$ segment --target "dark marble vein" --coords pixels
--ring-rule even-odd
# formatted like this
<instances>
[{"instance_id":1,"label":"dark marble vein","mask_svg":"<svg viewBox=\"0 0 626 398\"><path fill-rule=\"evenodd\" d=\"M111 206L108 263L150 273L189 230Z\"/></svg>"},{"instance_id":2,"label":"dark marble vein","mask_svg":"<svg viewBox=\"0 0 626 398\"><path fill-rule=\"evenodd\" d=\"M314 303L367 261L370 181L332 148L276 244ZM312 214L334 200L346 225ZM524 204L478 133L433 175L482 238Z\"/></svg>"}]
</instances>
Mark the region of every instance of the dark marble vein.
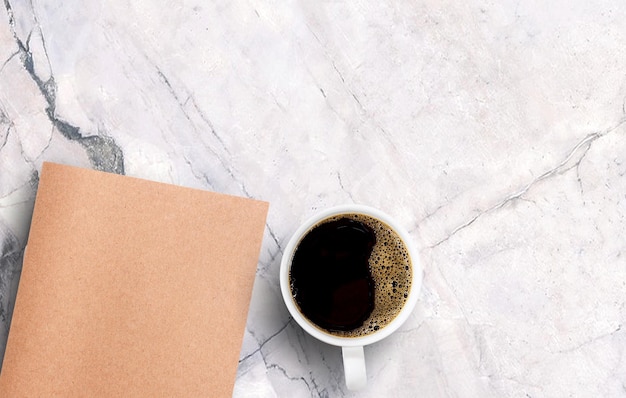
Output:
<instances>
[{"instance_id":1,"label":"dark marble vein","mask_svg":"<svg viewBox=\"0 0 626 398\"><path fill-rule=\"evenodd\" d=\"M24 249L22 245L15 236L4 228L2 228L3 239L0 248L0 369L4 355L11 317L15 301L15 297L17 289L17 283L19 279Z\"/></svg>"},{"instance_id":2,"label":"dark marble vein","mask_svg":"<svg viewBox=\"0 0 626 398\"><path fill-rule=\"evenodd\" d=\"M9 23L14 40L18 48L18 53L24 67L44 98L47 104L45 112L52 125L67 139L76 142L84 148L94 168L98 170L120 174L124 174L124 158L122 150L117 144L113 138L107 136L83 134L80 128L71 124L56 114L56 103L57 87L52 70L48 79L44 80L35 72L33 55L30 49L30 40L32 36L32 32L26 40L22 40L18 35L15 29L15 17L9 0L4 0L5 5L9 19ZM41 37L44 54L46 46L43 35Z\"/></svg>"},{"instance_id":3,"label":"dark marble vein","mask_svg":"<svg viewBox=\"0 0 626 398\"><path fill-rule=\"evenodd\" d=\"M3 110L4 109L0 108L0 125L5 125L7 126L5 132L4 137L2 137L2 141L0 144L0 151L6 146L13 123L9 120L6 114Z\"/></svg>"}]
</instances>

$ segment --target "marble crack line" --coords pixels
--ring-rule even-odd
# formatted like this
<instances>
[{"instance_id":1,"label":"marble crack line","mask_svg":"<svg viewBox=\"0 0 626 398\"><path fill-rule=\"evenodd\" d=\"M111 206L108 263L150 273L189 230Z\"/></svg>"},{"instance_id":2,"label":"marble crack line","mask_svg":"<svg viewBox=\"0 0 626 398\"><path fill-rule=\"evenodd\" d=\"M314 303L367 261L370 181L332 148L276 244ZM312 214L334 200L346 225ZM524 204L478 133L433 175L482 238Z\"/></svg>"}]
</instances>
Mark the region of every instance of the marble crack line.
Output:
<instances>
[{"instance_id":1,"label":"marble crack line","mask_svg":"<svg viewBox=\"0 0 626 398\"><path fill-rule=\"evenodd\" d=\"M415 223L415 227L408 232L412 232L411 233L417 230L419 226L419 225L428 220L436 214L442 209L444 209L447 205L449 203L457 199L461 194L457 194L451 198L445 197L445 201L434 209L428 212L421 218Z\"/></svg>"},{"instance_id":2,"label":"marble crack line","mask_svg":"<svg viewBox=\"0 0 626 398\"><path fill-rule=\"evenodd\" d=\"M44 54L50 70L50 77L45 81L40 78L35 71L33 55L30 48L30 42L33 31L29 33L26 43L18 37L15 27L15 17L9 0L3 0L9 19L9 23L14 40L17 45L19 54L24 68L38 88L47 105L45 112L52 125L68 140L77 142L84 148L94 168L98 170L124 174L124 159L122 151L113 138L102 135L84 135L80 132L80 128L72 125L56 115L56 94L57 88L47 52L45 40L42 34L41 37Z\"/></svg>"},{"instance_id":3,"label":"marble crack line","mask_svg":"<svg viewBox=\"0 0 626 398\"><path fill-rule=\"evenodd\" d=\"M564 159L556 166L537 177L517 191L507 196L497 203L486 209L481 211L464 223L458 226L454 229L444 238L429 247L431 249L435 248L448 240L462 230L468 227L481 217L485 215L500 209L509 203L516 200L521 200L525 194L537 184L556 175L566 172L574 168L578 169L582 161L595 141L604 136L614 131L626 123L625 117L614 126L604 131L591 133L586 136L572 148Z\"/></svg>"},{"instance_id":4,"label":"marble crack line","mask_svg":"<svg viewBox=\"0 0 626 398\"><path fill-rule=\"evenodd\" d=\"M363 115L367 114L365 107L354 92L348 85L344 76L337 66L334 59L328 51L326 46L308 23L307 22L306 26L309 31L324 53L324 55L328 60L341 81L344 88L351 96L358 106L360 111ZM314 75L306 63L305 66L307 71L312 78L319 89L322 95L327 101L329 108L342 120L346 121L328 101L327 95ZM383 133L387 133L380 126L376 126L380 128Z\"/></svg>"},{"instance_id":5,"label":"marble crack line","mask_svg":"<svg viewBox=\"0 0 626 398\"><path fill-rule=\"evenodd\" d=\"M344 87L354 100L358 106L361 113L365 118L364 121L368 121L372 123L372 125L380 131L387 142L393 149L396 153L400 153L400 152L391 138L391 136L375 119L372 115L370 115L365 107L353 90L349 87L342 73L336 65L336 63L331 59L330 61L334 70L335 70L341 80ZM322 90L322 93L326 99L326 95ZM333 108L333 110L337 115L337 113ZM344 120L344 119L340 116Z\"/></svg>"},{"instance_id":6,"label":"marble crack line","mask_svg":"<svg viewBox=\"0 0 626 398\"><path fill-rule=\"evenodd\" d=\"M278 256L282 254L283 250L275 233L270 226L268 222L266 222L266 227L270 236L272 240L275 244L277 249L275 253L271 256L269 263L271 264L276 258Z\"/></svg>"},{"instance_id":7,"label":"marble crack line","mask_svg":"<svg viewBox=\"0 0 626 398\"><path fill-rule=\"evenodd\" d=\"M191 161L185 154L182 154L183 159L189 168L193 176L198 180L203 180L207 185L210 189L214 189L213 185L206 174L202 173L198 174L198 173L195 169L192 162Z\"/></svg>"},{"instance_id":8,"label":"marble crack line","mask_svg":"<svg viewBox=\"0 0 626 398\"><path fill-rule=\"evenodd\" d=\"M161 69L144 54L144 56L153 66L156 70L158 77L163 83L170 94L174 99L178 105L181 111L196 133L199 133L189 113L186 108L187 105L190 101L197 114L208 127L212 135L218 142L223 150L230 156L230 151L220 135L217 132L213 124L200 108L197 103L195 98L191 93L187 94L187 97L183 102L168 78ZM212 148L208 147L207 148L217 156L217 154Z\"/></svg>"},{"instance_id":9,"label":"marble crack line","mask_svg":"<svg viewBox=\"0 0 626 398\"><path fill-rule=\"evenodd\" d=\"M12 189L0 197L0 202L10 198L10 196L14 194L18 191L28 186L30 187L31 197L23 201L13 203L5 204L0 204L0 208L7 208L24 203L31 202L34 198L35 192L37 187L39 183L39 174L37 170L32 163L26 160L29 165L30 165L32 170L30 178Z\"/></svg>"},{"instance_id":10,"label":"marble crack line","mask_svg":"<svg viewBox=\"0 0 626 398\"><path fill-rule=\"evenodd\" d=\"M160 79L166 87L171 96L174 98L184 116L190 123L196 132L198 132L188 112L185 108L190 101L197 113L209 128L212 134L220 144L226 153L230 154L225 144L222 139L217 133L212 123L201 110L197 104L195 98L192 94L188 94L187 98L183 102L174 89L166 75L163 72L157 65L153 63L154 66Z\"/></svg>"},{"instance_id":11,"label":"marble crack line","mask_svg":"<svg viewBox=\"0 0 626 398\"><path fill-rule=\"evenodd\" d=\"M351 192L348 190L346 188L343 183L342 176L341 178L341 173L337 172L337 179L340 187L342 191L346 193L351 201L354 203L355 202Z\"/></svg>"},{"instance_id":12,"label":"marble crack line","mask_svg":"<svg viewBox=\"0 0 626 398\"><path fill-rule=\"evenodd\" d=\"M425 320L423 320L416 326L411 328L403 329L401 328L394 332L395 335L403 335L417 333L421 329L425 322Z\"/></svg>"},{"instance_id":13,"label":"marble crack line","mask_svg":"<svg viewBox=\"0 0 626 398\"><path fill-rule=\"evenodd\" d=\"M168 91L176 101L185 117L189 122L196 133L198 133L197 127L193 122L189 114L185 109L185 103L189 101L189 97L184 101L182 101L174 89L166 75L161 70L161 69L144 54L146 58L154 67L160 79L166 87ZM224 170L232 180L238 184L243 194L249 198L253 198L243 181L235 175L235 169L227 164L224 156L220 156L216 151L207 144L203 143L203 146L212 153L214 154ZM194 99L193 96L189 95L196 111L200 116L202 120L206 123L226 154L230 156L230 152L219 135L217 133L209 119L202 113Z\"/></svg>"},{"instance_id":14,"label":"marble crack line","mask_svg":"<svg viewBox=\"0 0 626 398\"><path fill-rule=\"evenodd\" d=\"M314 396L309 383L303 376L299 377L290 376L285 369L281 366L277 364L271 364L266 368L269 370L277 370L281 373L282 373L285 378L290 381L294 381L303 382L305 385L307 390L310 391L312 397Z\"/></svg>"},{"instance_id":15,"label":"marble crack line","mask_svg":"<svg viewBox=\"0 0 626 398\"><path fill-rule=\"evenodd\" d=\"M335 70L343 84L345 88L357 104L360 110L363 114L367 113L365 108L359 99L353 91L349 88L347 83L343 75L339 69L337 67L334 61L331 60L331 63L334 70Z\"/></svg>"},{"instance_id":16,"label":"marble crack line","mask_svg":"<svg viewBox=\"0 0 626 398\"><path fill-rule=\"evenodd\" d=\"M580 343L573 347L559 350L555 352L559 354L570 353L576 351L580 349L588 346L596 342L604 339L609 337L613 337L616 334L622 330L622 326L620 323L615 329L608 332L595 337L589 339Z\"/></svg>"},{"instance_id":17,"label":"marble crack line","mask_svg":"<svg viewBox=\"0 0 626 398\"><path fill-rule=\"evenodd\" d=\"M20 54L20 51L18 50L10 55L4 62L0 68L0 74L1 74L8 63L16 56Z\"/></svg>"},{"instance_id":18,"label":"marble crack line","mask_svg":"<svg viewBox=\"0 0 626 398\"><path fill-rule=\"evenodd\" d=\"M260 266L258 270L258 274L262 277L266 274L265 273L271 266L277 258L283 254L283 250L279 243L277 238L270 226L266 221L266 227L270 236L270 237L276 246L275 250L268 248L266 252L268 253L269 257L268 261L263 260L259 260L259 264Z\"/></svg>"},{"instance_id":19,"label":"marble crack line","mask_svg":"<svg viewBox=\"0 0 626 398\"><path fill-rule=\"evenodd\" d=\"M319 386L314 379L312 372L309 372L310 382L303 376L298 377L290 376L285 369L281 366L277 364L271 364L266 368L269 370L275 369L280 371L289 381L300 381L305 384L306 388L309 392L311 397L324 398L328 398L330 393L325 389L321 391Z\"/></svg>"},{"instance_id":20,"label":"marble crack line","mask_svg":"<svg viewBox=\"0 0 626 398\"><path fill-rule=\"evenodd\" d=\"M7 145L10 133L13 126L13 122L9 121L6 131L3 138L4 138L2 143L0 145L0 151ZM0 110L0 117L3 116L4 116ZM0 121L4 121L5 120L0 120Z\"/></svg>"},{"instance_id":21,"label":"marble crack line","mask_svg":"<svg viewBox=\"0 0 626 398\"><path fill-rule=\"evenodd\" d=\"M314 391L315 392L319 398L328 398L329 396L329 392L325 389L320 389L320 387L316 381L314 376L312 372L309 372L310 380L313 388L312 388L311 393L312 395Z\"/></svg>"},{"instance_id":22,"label":"marble crack line","mask_svg":"<svg viewBox=\"0 0 626 398\"><path fill-rule=\"evenodd\" d=\"M239 364L243 363L244 362L253 356L261 351L263 347L278 335L284 331L290 324L291 324L292 320L291 317L281 328L266 339L259 344L259 347L239 360Z\"/></svg>"}]
</instances>

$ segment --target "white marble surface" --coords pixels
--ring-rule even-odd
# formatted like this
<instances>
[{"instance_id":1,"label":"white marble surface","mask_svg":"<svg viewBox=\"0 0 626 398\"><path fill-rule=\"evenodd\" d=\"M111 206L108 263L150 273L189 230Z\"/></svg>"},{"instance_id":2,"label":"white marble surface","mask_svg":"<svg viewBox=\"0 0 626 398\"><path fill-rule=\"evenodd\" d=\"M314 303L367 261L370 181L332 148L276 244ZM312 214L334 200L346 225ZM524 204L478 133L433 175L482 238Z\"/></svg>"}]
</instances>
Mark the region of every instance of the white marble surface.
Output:
<instances>
[{"instance_id":1,"label":"white marble surface","mask_svg":"<svg viewBox=\"0 0 626 398\"><path fill-rule=\"evenodd\" d=\"M46 160L267 200L271 206L234 393L234 397L625 397L626 389L626 4L616 1L321 1L132 1L126 0L45 2L38 0L5 0L0 10L0 347L4 346L41 164ZM308 338L289 317L278 292L278 269L283 247L299 223L315 211L336 204L353 202L377 207L399 219L418 244L425 271L422 294L414 314L398 333L366 349L370 385L357 395L344 389L339 350Z\"/></svg>"}]
</instances>

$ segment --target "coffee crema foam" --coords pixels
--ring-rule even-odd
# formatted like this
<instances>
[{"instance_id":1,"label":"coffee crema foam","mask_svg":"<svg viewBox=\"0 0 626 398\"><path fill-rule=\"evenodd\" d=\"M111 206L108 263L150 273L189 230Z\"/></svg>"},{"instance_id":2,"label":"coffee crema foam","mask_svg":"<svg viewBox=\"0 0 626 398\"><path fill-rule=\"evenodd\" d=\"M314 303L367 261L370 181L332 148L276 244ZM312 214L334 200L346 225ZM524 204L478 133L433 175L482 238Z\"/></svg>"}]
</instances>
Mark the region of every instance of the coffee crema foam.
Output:
<instances>
[{"instance_id":1,"label":"coffee crema foam","mask_svg":"<svg viewBox=\"0 0 626 398\"><path fill-rule=\"evenodd\" d=\"M401 238L389 225L373 217L358 213L345 213L326 218L310 228L308 233L317 227L326 223L347 218L353 220L364 223L374 231L376 237L376 241L368 261L371 275L374 282L374 308L369 317L363 322L362 326L347 331L335 330L328 330L317 325L314 325L321 330L336 336L352 338L366 336L374 333L383 328L394 320L406 303L411 289L412 274L413 270L411 260L407 249Z\"/></svg>"}]
</instances>

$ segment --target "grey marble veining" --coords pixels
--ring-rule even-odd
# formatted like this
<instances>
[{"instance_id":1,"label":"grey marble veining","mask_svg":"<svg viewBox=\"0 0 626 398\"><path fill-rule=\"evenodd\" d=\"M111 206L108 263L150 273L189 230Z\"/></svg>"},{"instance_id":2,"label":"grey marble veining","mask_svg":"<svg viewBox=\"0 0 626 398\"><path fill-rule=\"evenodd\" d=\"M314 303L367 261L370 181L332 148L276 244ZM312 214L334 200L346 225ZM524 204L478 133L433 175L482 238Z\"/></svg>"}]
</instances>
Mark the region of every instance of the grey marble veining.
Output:
<instances>
[{"instance_id":1,"label":"grey marble veining","mask_svg":"<svg viewBox=\"0 0 626 398\"><path fill-rule=\"evenodd\" d=\"M234 393L234 397L564 397L626 396L626 109L626 5L610 1L462 3L449 1L393 2L298 1L160 2L116 0L84 3L3 0L0 17L0 355L6 337L42 161L52 161L266 200L271 203ZM425 274L420 301L408 322L393 336L365 349L369 374L368 389L356 395L345 390L339 350L311 339L290 318L281 300L277 275L283 247L300 222L317 210L344 202L375 206L397 218L418 244Z\"/></svg>"}]
</instances>

